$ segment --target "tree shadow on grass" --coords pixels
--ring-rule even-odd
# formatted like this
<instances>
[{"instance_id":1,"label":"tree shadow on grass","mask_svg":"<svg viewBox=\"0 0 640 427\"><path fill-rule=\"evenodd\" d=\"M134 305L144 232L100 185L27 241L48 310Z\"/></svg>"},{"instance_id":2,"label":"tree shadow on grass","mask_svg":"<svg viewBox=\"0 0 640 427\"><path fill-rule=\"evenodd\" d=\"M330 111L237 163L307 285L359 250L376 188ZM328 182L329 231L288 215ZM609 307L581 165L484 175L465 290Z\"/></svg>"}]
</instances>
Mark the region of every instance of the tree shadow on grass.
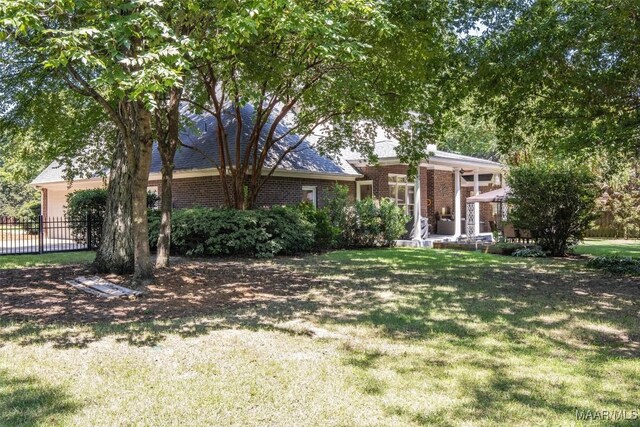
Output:
<instances>
[{"instance_id":1,"label":"tree shadow on grass","mask_svg":"<svg viewBox=\"0 0 640 427\"><path fill-rule=\"evenodd\" d=\"M135 346L156 346L170 334L191 337L226 328L242 328L252 330L278 329L277 324L293 319L308 318L315 322L340 325L370 325L391 339L423 339L443 334L470 341L497 333L507 334L516 346L523 335L537 333L565 348L574 344L551 336L547 332L564 328L577 318L598 322L620 323L620 329L632 330L639 323L633 315L637 310L638 288L625 279L603 282L598 273L576 269L571 264L550 260L522 260L484 254L407 250L362 250L331 253L325 256L277 259L271 262L258 262L254 260L188 260L160 273L158 285L145 297L137 301L99 301L65 285L64 280L83 271L79 267L30 269L28 282L21 281L25 272L0 272L8 285L0 293L0 341L10 341L25 345L51 343L57 348L82 348L109 335ZM607 330L581 331L575 328L579 339L601 345L605 355L613 349L620 354L638 355L640 336L631 334L621 337Z\"/></svg>"},{"instance_id":2,"label":"tree shadow on grass","mask_svg":"<svg viewBox=\"0 0 640 427\"><path fill-rule=\"evenodd\" d=\"M44 384L34 377L24 377L12 375L7 370L0 370L0 425L16 427L53 423L61 417L74 413L80 408L80 404L72 399L64 389Z\"/></svg>"},{"instance_id":3,"label":"tree shadow on grass","mask_svg":"<svg viewBox=\"0 0 640 427\"><path fill-rule=\"evenodd\" d=\"M56 348L81 348L107 337L135 346L160 346L168 336L193 337L224 329L271 330L315 338L315 331L281 326L288 321L301 320L328 328L368 327L374 340L382 338L400 346L426 344L434 338L433 353L413 355L413 361L372 348L344 347L344 364L357 372L358 389L366 396L387 394L388 386L375 372L379 369L393 370L398 376L431 375L427 380L440 385L446 384L447 376L458 367L490 373L486 381L468 382L460 391L468 399L458 407L422 413L411 408L388 407L389 414L415 424L445 425L453 419L477 420L487 418L497 423L513 404L535 414L554 414L566 420L576 409L562 397L562 390L549 394L535 381L524 379L497 362L511 356L521 362L534 354L539 358L574 357L586 366L618 357L636 358L640 356L640 323L638 319L638 286L632 279L607 277L560 260L521 260L489 255L394 250L339 252L320 257L284 258L265 263L253 261L192 261L161 276L173 280L173 286L158 287L153 294L140 300L101 304L76 295L59 281L69 272L47 270L42 285L17 288L11 292L33 291L42 304L30 305L43 320L40 324L12 320L0 322L0 341L24 345L52 344ZM47 295L57 299L67 321L80 311L83 315L76 324L55 322L56 315L47 310ZM22 297L16 304L0 295L0 309L9 306L19 311L28 302ZM622 408L632 403L609 396L600 401ZM605 373L589 372L582 376L595 382ZM540 380L551 389L556 383Z\"/></svg>"}]
</instances>

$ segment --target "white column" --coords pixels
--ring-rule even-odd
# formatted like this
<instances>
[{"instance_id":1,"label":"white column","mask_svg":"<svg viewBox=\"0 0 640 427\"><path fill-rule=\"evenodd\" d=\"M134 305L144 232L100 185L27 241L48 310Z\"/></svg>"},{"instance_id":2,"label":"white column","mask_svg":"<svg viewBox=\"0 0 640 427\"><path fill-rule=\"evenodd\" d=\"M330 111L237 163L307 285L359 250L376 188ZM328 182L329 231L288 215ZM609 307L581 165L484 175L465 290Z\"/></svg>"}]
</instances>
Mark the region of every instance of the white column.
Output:
<instances>
[{"instance_id":1,"label":"white column","mask_svg":"<svg viewBox=\"0 0 640 427\"><path fill-rule=\"evenodd\" d=\"M420 167L418 166L417 172L415 180L414 195L414 232L412 238L414 240L422 240L422 234L420 217L421 215L421 198L420 175Z\"/></svg>"},{"instance_id":2,"label":"white column","mask_svg":"<svg viewBox=\"0 0 640 427\"><path fill-rule=\"evenodd\" d=\"M475 201L474 206L474 219L473 217L474 225L474 236L478 236L480 232L480 203ZM473 195L480 195L479 182L479 172L476 170L473 175L474 177L474 188Z\"/></svg>"},{"instance_id":3,"label":"white column","mask_svg":"<svg viewBox=\"0 0 640 427\"><path fill-rule=\"evenodd\" d=\"M453 168L454 175L455 187L455 203L454 201L455 209L455 228L454 237L457 238L462 234L461 219L462 214L461 201L461 183L460 168Z\"/></svg>"}]
</instances>

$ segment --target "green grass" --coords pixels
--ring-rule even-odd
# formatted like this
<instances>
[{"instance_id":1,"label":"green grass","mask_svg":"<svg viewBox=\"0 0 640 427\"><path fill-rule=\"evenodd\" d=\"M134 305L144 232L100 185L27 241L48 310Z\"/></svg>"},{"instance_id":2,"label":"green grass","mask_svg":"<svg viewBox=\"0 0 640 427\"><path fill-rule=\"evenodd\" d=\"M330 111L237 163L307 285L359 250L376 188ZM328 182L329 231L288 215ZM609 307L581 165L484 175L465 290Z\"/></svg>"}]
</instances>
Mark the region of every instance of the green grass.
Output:
<instances>
[{"instance_id":1,"label":"green grass","mask_svg":"<svg viewBox=\"0 0 640 427\"><path fill-rule=\"evenodd\" d=\"M640 328L637 283L600 275L574 260L520 259L468 252L395 249L387 250L342 251L299 259L277 259L269 263L295 274L311 274L322 281L288 297L274 296L235 310L212 309L211 315L193 319L160 320L148 323L76 325L41 325L0 322L0 425L86 425L101 426L130 425L179 426L238 425L397 426L607 425L607 422L577 422L575 410L637 410L640 400ZM635 425L635 421L627 421L617 425Z\"/></svg>"},{"instance_id":2,"label":"green grass","mask_svg":"<svg viewBox=\"0 0 640 427\"><path fill-rule=\"evenodd\" d=\"M79 264L92 262L95 257L95 252L87 251L79 252L50 253L39 255L0 255L0 270L5 269L13 269L29 267L40 267L70 264Z\"/></svg>"},{"instance_id":3,"label":"green grass","mask_svg":"<svg viewBox=\"0 0 640 427\"><path fill-rule=\"evenodd\" d=\"M615 239L587 239L575 248L575 252L579 254L597 256L614 255L623 256L640 257L640 240L634 239L629 240Z\"/></svg>"}]
</instances>

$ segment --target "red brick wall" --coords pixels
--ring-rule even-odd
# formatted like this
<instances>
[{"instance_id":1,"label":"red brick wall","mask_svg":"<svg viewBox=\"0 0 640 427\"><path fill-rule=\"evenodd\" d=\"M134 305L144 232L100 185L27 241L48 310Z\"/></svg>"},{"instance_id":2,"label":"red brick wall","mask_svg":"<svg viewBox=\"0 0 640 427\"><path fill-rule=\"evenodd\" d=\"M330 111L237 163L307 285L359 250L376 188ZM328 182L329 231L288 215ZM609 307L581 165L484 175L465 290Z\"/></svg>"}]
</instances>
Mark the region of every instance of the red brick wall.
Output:
<instances>
[{"instance_id":1,"label":"red brick wall","mask_svg":"<svg viewBox=\"0 0 640 427\"><path fill-rule=\"evenodd\" d=\"M388 183L389 181L388 174L407 174L407 165L401 165L383 166L377 165L375 166L368 166L359 168L359 172L365 176L362 180L373 180L373 193L375 198L385 198L389 197L389 187Z\"/></svg>"},{"instance_id":2,"label":"red brick wall","mask_svg":"<svg viewBox=\"0 0 640 427\"><path fill-rule=\"evenodd\" d=\"M447 214L453 214L455 209L455 191L454 172L435 170L431 170L433 183L432 182L433 206L433 212L430 221L435 221L435 213L441 214L443 206L446 209Z\"/></svg>"},{"instance_id":3,"label":"red brick wall","mask_svg":"<svg viewBox=\"0 0 640 427\"><path fill-rule=\"evenodd\" d=\"M258 197L256 207L261 206L296 204L302 200L302 186L317 186L316 192L319 206L323 205L324 199L328 196L330 188L337 183L348 187L351 197L355 197L355 182L309 179L274 177L267 181ZM197 206L208 207L220 207L224 205L224 197L220 178L214 176L192 178L182 178L174 179L173 186L173 208L185 208ZM150 181L148 186L157 186L161 194L161 181Z\"/></svg>"},{"instance_id":4,"label":"red brick wall","mask_svg":"<svg viewBox=\"0 0 640 427\"><path fill-rule=\"evenodd\" d=\"M302 200L302 186L316 186L319 207L323 205L325 198L329 196L331 187L336 183L348 186L351 197L355 199L355 182L294 178L272 177L264 186L257 200L257 206L296 204ZM436 223L436 214L441 212L442 207L448 208L449 213L454 212L455 186L453 172L421 168L421 214L428 217L431 225ZM224 202L220 178L213 176L203 177L174 179L173 204L174 208L184 208L197 206L212 207L222 207ZM407 165L393 165L391 166L368 166L359 169L364 176L363 180L372 180L374 196L378 198L389 197L388 174L407 174ZM480 203L481 221L493 220L492 206L488 203ZM473 187L462 187L462 216L466 217L466 200L473 192ZM160 192L161 181L150 181L148 186L157 186ZM494 186L480 186L481 193L492 190Z\"/></svg>"},{"instance_id":5,"label":"red brick wall","mask_svg":"<svg viewBox=\"0 0 640 427\"><path fill-rule=\"evenodd\" d=\"M48 216L48 191L46 188L42 188L41 191L41 215L45 218L49 217Z\"/></svg>"}]
</instances>

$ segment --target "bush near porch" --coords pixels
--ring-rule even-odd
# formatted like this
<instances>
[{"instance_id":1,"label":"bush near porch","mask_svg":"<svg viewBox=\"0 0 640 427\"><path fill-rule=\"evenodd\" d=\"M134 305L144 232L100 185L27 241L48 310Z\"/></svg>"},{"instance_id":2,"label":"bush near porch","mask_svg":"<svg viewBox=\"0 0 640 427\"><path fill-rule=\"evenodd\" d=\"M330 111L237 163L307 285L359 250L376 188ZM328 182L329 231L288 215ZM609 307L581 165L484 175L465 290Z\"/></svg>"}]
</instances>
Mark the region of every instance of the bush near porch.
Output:
<instances>
[{"instance_id":1,"label":"bush near porch","mask_svg":"<svg viewBox=\"0 0 640 427\"><path fill-rule=\"evenodd\" d=\"M281 206L243 211L224 208L195 208L175 210L172 217L172 253L190 256L252 256L261 258L351 247L370 248L391 246L406 230L404 226L406 219L403 211L390 201L365 200L354 203L337 204L325 209L317 209L305 202L297 206ZM160 217L158 212L149 212L149 240L151 248L155 249L159 229Z\"/></svg>"},{"instance_id":2,"label":"bush near porch","mask_svg":"<svg viewBox=\"0 0 640 427\"><path fill-rule=\"evenodd\" d=\"M407 215L389 199L354 201L349 200L347 188L336 184L326 204L327 208L317 209L306 201L296 206L280 206L244 211L222 208L194 208L175 210L172 219L172 253L190 256L229 256L233 255L263 257L297 254L331 249L389 247L406 232ZM77 190L68 196L66 214L74 222L72 226L75 235L86 236L86 219L89 214L92 218L93 242L99 242L106 203L107 193L106 189ZM149 208L149 242L152 249L156 249L161 214L153 208L158 205L158 195L148 192L147 204Z\"/></svg>"},{"instance_id":3,"label":"bush near porch","mask_svg":"<svg viewBox=\"0 0 640 427\"><path fill-rule=\"evenodd\" d=\"M570 247L583 239L585 232L590 229L591 224L596 217L595 208L598 191L594 175L584 167L564 162L535 162L510 169L508 180L510 191L508 201L511 208L509 216L515 227L520 229L529 230L535 242L544 251L553 256L564 256Z\"/></svg>"}]
</instances>

